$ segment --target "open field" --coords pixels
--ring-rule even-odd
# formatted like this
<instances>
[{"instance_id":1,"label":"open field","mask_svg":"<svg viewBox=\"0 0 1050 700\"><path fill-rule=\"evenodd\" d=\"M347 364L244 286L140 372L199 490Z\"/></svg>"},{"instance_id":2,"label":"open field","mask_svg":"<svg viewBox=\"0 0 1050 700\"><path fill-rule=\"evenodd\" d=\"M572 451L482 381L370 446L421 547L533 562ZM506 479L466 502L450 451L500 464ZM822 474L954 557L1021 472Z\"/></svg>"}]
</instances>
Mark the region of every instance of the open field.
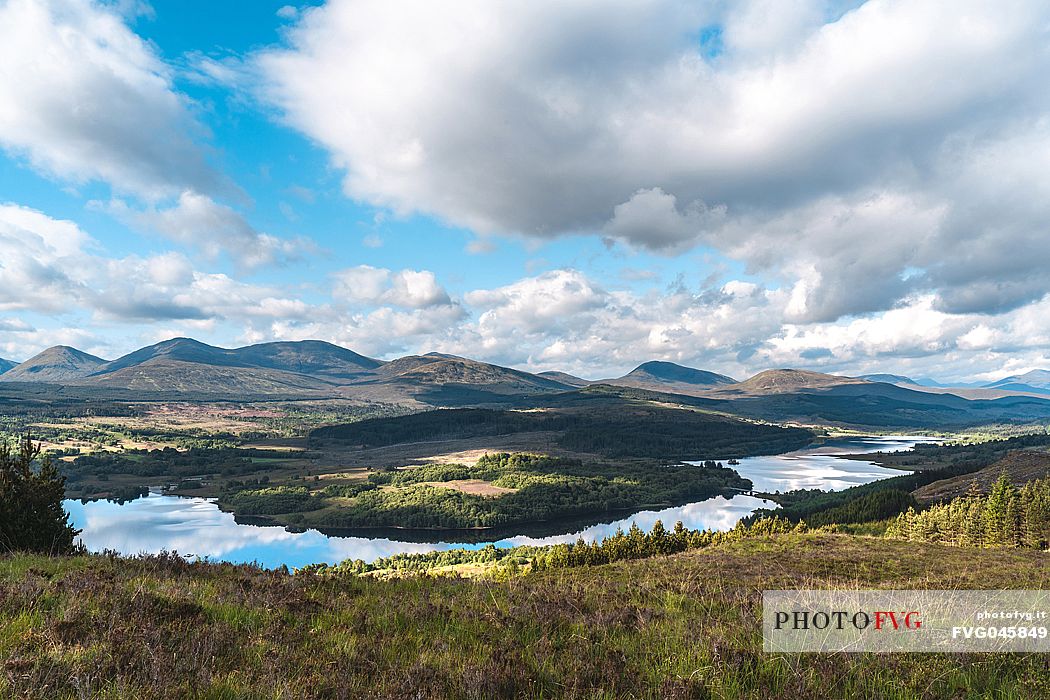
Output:
<instances>
[{"instance_id":1,"label":"open field","mask_svg":"<svg viewBox=\"0 0 1050 700\"><path fill-rule=\"evenodd\" d=\"M953 588L1050 588L1050 552L987 550L977 560L972 550L837 535L786 535L770 539L747 540L677 555L591 567L540 572L504 580L415 577L393 579L299 576L226 565L189 564L177 559L113 559L97 556L57 559L20 555L0 558L0 696L28 698L327 698L352 696L438 698L538 697L605 698L915 698L991 697L1024 700L1050 695L1050 676L1044 656L1019 654L769 655L760 651L761 590L792 587Z\"/></svg>"}]
</instances>

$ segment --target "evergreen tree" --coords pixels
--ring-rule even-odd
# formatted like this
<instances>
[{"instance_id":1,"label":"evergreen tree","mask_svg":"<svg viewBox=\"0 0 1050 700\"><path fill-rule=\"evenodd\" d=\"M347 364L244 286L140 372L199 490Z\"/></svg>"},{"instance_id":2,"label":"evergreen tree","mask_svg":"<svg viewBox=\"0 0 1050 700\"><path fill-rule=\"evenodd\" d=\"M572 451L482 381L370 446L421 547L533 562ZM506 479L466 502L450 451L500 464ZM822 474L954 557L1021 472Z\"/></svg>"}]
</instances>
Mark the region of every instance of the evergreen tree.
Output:
<instances>
[{"instance_id":1,"label":"evergreen tree","mask_svg":"<svg viewBox=\"0 0 1050 700\"><path fill-rule=\"evenodd\" d=\"M1009 503L1016 490L1004 471L994 485L985 503L983 518L984 522L984 541L987 546L1005 546L1011 544L1011 530L1009 522Z\"/></svg>"},{"instance_id":2,"label":"evergreen tree","mask_svg":"<svg viewBox=\"0 0 1050 700\"><path fill-rule=\"evenodd\" d=\"M65 554L73 551L75 538L78 533L69 523L63 504L65 478L61 476L49 457L40 458L40 447L27 435L19 441L16 452L7 444L0 445L0 551L31 551L52 554Z\"/></svg>"}]
</instances>

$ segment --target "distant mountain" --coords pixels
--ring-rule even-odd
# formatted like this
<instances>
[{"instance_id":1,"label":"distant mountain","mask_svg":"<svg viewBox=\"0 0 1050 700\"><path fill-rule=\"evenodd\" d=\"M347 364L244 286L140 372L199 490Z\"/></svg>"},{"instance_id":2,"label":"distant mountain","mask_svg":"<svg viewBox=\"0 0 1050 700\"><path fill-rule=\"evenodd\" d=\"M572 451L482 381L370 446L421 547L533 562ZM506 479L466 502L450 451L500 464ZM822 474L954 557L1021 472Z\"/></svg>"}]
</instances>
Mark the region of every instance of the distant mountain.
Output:
<instances>
[{"instance_id":1,"label":"distant mountain","mask_svg":"<svg viewBox=\"0 0 1050 700\"><path fill-rule=\"evenodd\" d=\"M867 375L878 382L793 369L767 370L739 383L727 376L665 362L647 362L619 379L593 383L559 372L532 373L457 356L438 353L409 356L383 362L323 341L275 342L230 349L211 346L189 338L176 338L139 349L110 362L69 347L52 348L0 375L6 394L56 395L108 396L131 401L137 396L189 394L212 399L257 400L261 397L336 398L420 407L499 406L516 409L601 407L611 402L636 406L654 402L692 406L760 420L892 429L953 427L1013 421L1043 421L1050 418L1050 372L1035 372L999 381L996 388L963 390L905 385L901 375ZM997 387L1023 382L1028 389L1024 395ZM37 387L21 387L11 382L41 384Z\"/></svg>"},{"instance_id":2,"label":"distant mountain","mask_svg":"<svg viewBox=\"0 0 1050 700\"><path fill-rule=\"evenodd\" d=\"M327 342L315 350L292 343L278 343L234 349L217 348L189 338L174 338L135 351L97 368L95 372L83 378L80 383L95 386L138 390L237 395L242 394L309 394L331 390L332 383L305 373L281 369L280 364L308 366L336 372L346 367L338 363L338 355ZM361 358L357 354L346 351L355 358Z\"/></svg>"},{"instance_id":3,"label":"distant mountain","mask_svg":"<svg viewBox=\"0 0 1050 700\"><path fill-rule=\"evenodd\" d=\"M236 397L266 395L338 397L398 403L433 405L456 405L507 401L509 397L558 392L576 388L573 384L479 361L438 353L405 357L386 363L323 341L275 342L230 349L216 347L188 338L174 338L133 351L109 363L97 358L75 364L52 350L23 365L40 364L31 376L26 371L0 377L14 381L61 382L110 390L195 393ZM72 358L80 351L65 349Z\"/></svg>"},{"instance_id":4,"label":"distant mountain","mask_svg":"<svg viewBox=\"0 0 1050 700\"><path fill-rule=\"evenodd\" d=\"M860 375L854 378L872 382L880 382L892 384L900 384L919 385L918 382L908 377L900 375L881 373Z\"/></svg>"},{"instance_id":5,"label":"distant mountain","mask_svg":"<svg viewBox=\"0 0 1050 700\"><path fill-rule=\"evenodd\" d=\"M19 364L17 362L1 358L0 357L0 375L6 372Z\"/></svg>"},{"instance_id":6,"label":"distant mountain","mask_svg":"<svg viewBox=\"0 0 1050 700\"><path fill-rule=\"evenodd\" d=\"M137 350L106 364L96 372L100 375L113 374L122 370L160 361L182 362L229 367L242 367L247 365L236 357L235 351L211 346L193 339L180 337L160 342Z\"/></svg>"},{"instance_id":7,"label":"distant mountain","mask_svg":"<svg viewBox=\"0 0 1050 700\"><path fill-rule=\"evenodd\" d=\"M1024 374L1012 376L984 385L987 388L1050 394L1050 370L1033 370Z\"/></svg>"},{"instance_id":8,"label":"distant mountain","mask_svg":"<svg viewBox=\"0 0 1050 700\"><path fill-rule=\"evenodd\" d=\"M1050 395L1050 389L1039 389L1022 384L1005 382L1000 386L996 386L973 382L964 382L944 383L928 378L913 379L902 375L886 374L868 374L855 377L866 381L887 383L917 391L939 394L953 394L963 398L975 400L988 400L1020 395L1046 394Z\"/></svg>"},{"instance_id":9,"label":"distant mountain","mask_svg":"<svg viewBox=\"0 0 1050 700\"><path fill-rule=\"evenodd\" d=\"M506 400L515 397L570 390L578 387L553 379L522 371L460 357L435 353L425 355L402 357L386 363L374 370L372 378L362 378L361 382L354 385L354 392L381 389L388 395L403 392L417 400L434 405L464 405Z\"/></svg>"},{"instance_id":10,"label":"distant mountain","mask_svg":"<svg viewBox=\"0 0 1050 700\"><path fill-rule=\"evenodd\" d=\"M68 346L54 346L19 364L0 375L0 381L15 382L65 383L79 380L97 370L98 367L104 364L105 360Z\"/></svg>"},{"instance_id":11,"label":"distant mountain","mask_svg":"<svg viewBox=\"0 0 1050 700\"><path fill-rule=\"evenodd\" d=\"M744 393L753 395L791 393L802 390L823 389L838 386L854 384L872 384L865 380L804 370L786 369L774 369L761 372L746 380L724 388L735 393Z\"/></svg>"},{"instance_id":12,"label":"distant mountain","mask_svg":"<svg viewBox=\"0 0 1050 700\"><path fill-rule=\"evenodd\" d=\"M937 380L927 377L915 378L914 383L921 386L940 388L951 386L951 385L943 383ZM961 384L958 386L980 386L977 384Z\"/></svg>"},{"instance_id":13,"label":"distant mountain","mask_svg":"<svg viewBox=\"0 0 1050 700\"><path fill-rule=\"evenodd\" d=\"M351 379L362 375L381 366L381 361L361 355L348 349L319 340L307 340L295 342L274 342L254 345L241 348L232 351L239 359L252 366L263 367L330 379Z\"/></svg>"},{"instance_id":14,"label":"distant mountain","mask_svg":"<svg viewBox=\"0 0 1050 700\"><path fill-rule=\"evenodd\" d=\"M735 379L727 376L663 361L650 361L640 365L626 375L617 379L603 380L603 384L690 395L698 395L706 393L709 389L737 383Z\"/></svg>"},{"instance_id":15,"label":"distant mountain","mask_svg":"<svg viewBox=\"0 0 1050 700\"><path fill-rule=\"evenodd\" d=\"M776 382L773 387L765 387L765 382L757 382L759 390L733 392L734 387L710 396L726 400L721 409L727 412L766 420L829 424L860 428L906 429L911 428L960 427L1008 421L1043 421L1050 417L1050 400L1026 396L1010 396L992 399L964 398L951 393L936 393L884 383L854 380L840 383L831 380L847 379L833 377L829 379L811 379L808 385L798 385L793 389L783 382Z\"/></svg>"}]
</instances>

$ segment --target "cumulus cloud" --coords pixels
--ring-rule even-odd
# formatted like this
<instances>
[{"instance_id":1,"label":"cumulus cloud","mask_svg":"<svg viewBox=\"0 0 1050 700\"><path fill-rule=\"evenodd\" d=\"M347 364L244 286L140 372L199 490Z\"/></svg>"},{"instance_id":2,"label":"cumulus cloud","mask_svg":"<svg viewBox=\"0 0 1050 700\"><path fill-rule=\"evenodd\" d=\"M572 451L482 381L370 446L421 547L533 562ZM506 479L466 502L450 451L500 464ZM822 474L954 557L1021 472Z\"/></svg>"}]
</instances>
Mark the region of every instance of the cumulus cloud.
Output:
<instances>
[{"instance_id":1,"label":"cumulus cloud","mask_svg":"<svg viewBox=\"0 0 1050 700\"><path fill-rule=\"evenodd\" d=\"M737 355L749 355L752 349L778 330L785 295L741 281L704 292L675 288L667 292L634 293L607 289L577 270L560 270L522 279L504 287L468 292L465 300L478 319L465 324L439 349L534 369L563 369L594 378L596 372L624 369L650 359L739 367Z\"/></svg>"},{"instance_id":2,"label":"cumulus cloud","mask_svg":"<svg viewBox=\"0 0 1050 700\"><path fill-rule=\"evenodd\" d=\"M999 313L1035 301L1050 282L1046 246L1038 243L1047 223L1050 93L1041 88L1050 69L1050 7L1037 0L1010 0L1003 6L972 0L888 0L782 3L763 1L704 5L677 0L596 3L462 2L451 8L420 0L410 8L366 0L333 0L303 12L283 46L256 55L263 96L282 110L284 120L328 148L349 196L401 212L423 211L482 234L514 233L542 237L591 232L670 254L700 243L714 246L794 289L793 317L800 321L824 321L893 308L914 294L937 294L936 306L946 311ZM718 46L704 46L697 38L713 31Z\"/></svg>"},{"instance_id":3,"label":"cumulus cloud","mask_svg":"<svg viewBox=\"0 0 1050 700\"><path fill-rule=\"evenodd\" d=\"M110 356L132 349L107 332L106 341L83 329L85 320L104 328L149 329L135 337L144 343L184 333L221 343L321 338L379 357L437 350L534 370L561 369L592 378L618 374L646 360L662 359L742 377L767 367L792 366L847 373L890 371L918 376L994 378L1050 364L1050 294L995 315L944 310L942 297L932 293L912 293L890 310L834 320L809 319L797 286L771 287L760 282L733 279L722 284L692 287L683 280L662 290L614 288L572 268L528 276L501 286L473 289L454 299L428 270L392 270L362 265L336 273L327 296L307 302L288 287L249 284L225 274L198 270L183 253L110 257L77 224L9 203L0 207L0 346L0 356L23 358L59 341ZM25 313L47 314L54 322L32 323ZM764 235L787 235L778 228Z\"/></svg>"},{"instance_id":4,"label":"cumulus cloud","mask_svg":"<svg viewBox=\"0 0 1050 700\"><path fill-rule=\"evenodd\" d=\"M35 310L47 312L59 311L65 307L71 297L79 297L84 291L84 264L87 254L85 250L93 241L72 221L53 219L36 210L8 203L0 205L0 310Z\"/></svg>"},{"instance_id":5,"label":"cumulus cloud","mask_svg":"<svg viewBox=\"0 0 1050 700\"><path fill-rule=\"evenodd\" d=\"M200 321L222 319L282 318L295 319L310 315L323 316L326 312L324 305L310 306L276 288L244 283L220 273L200 272L183 254L172 252L148 256L106 257L98 243L71 221L54 219L39 211L12 204L0 205L0 310L27 311L57 315L85 312L102 322Z\"/></svg>"},{"instance_id":6,"label":"cumulus cloud","mask_svg":"<svg viewBox=\"0 0 1050 700\"><path fill-rule=\"evenodd\" d=\"M433 272L406 269L396 272L383 268L376 268L366 264L335 273L333 296L337 299L352 303L373 305L386 304L409 308L422 308L452 304L449 294L438 283Z\"/></svg>"},{"instance_id":7,"label":"cumulus cloud","mask_svg":"<svg viewBox=\"0 0 1050 700\"><path fill-rule=\"evenodd\" d=\"M285 240L255 231L242 215L216 199L244 200L244 192L208 162L207 131L197 118L197 107L174 87L174 72L150 44L132 31L125 22L143 12L143 2L105 3L92 0L11 0L0 5L0 147L48 176L77 184L98 181L108 184L114 192L146 202L146 207L119 201L112 208L128 221L204 251L213 258L221 249L245 267L284 262L313 249L305 239ZM189 78L219 83L235 83L240 67L236 60L219 61L194 53Z\"/></svg>"},{"instance_id":8,"label":"cumulus cloud","mask_svg":"<svg viewBox=\"0 0 1050 700\"><path fill-rule=\"evenodd\" d=\"M184 191L172 207L136 210L119 201L112 202L105 208L138 227L157 232L171 240L199 250L208 258L214 259L225 253L241 266L249 269L298 259L304 254L316 251L316 247L308 238L283 239L258 231L237 211L206 196L193 191Z\"/></svg>"},{"instance_id":9,"label":"cumulus cloud","mask_svg":"<svg viewBox=\"0 0 1050 700\"><path fill-rule=\"evenodd\" d=\"M188 188L204 192L231 192L234 186L210 166L196 139L203 133L188 101L173 89L171 70L156 54L152 47L128 28L123 17L111 7L86 0L10 0L0 5L0 144L10 152L23 156L40 171L76 182L101 180L124 192L152 198L170 196Z\"/></svg>"}]
</instances>

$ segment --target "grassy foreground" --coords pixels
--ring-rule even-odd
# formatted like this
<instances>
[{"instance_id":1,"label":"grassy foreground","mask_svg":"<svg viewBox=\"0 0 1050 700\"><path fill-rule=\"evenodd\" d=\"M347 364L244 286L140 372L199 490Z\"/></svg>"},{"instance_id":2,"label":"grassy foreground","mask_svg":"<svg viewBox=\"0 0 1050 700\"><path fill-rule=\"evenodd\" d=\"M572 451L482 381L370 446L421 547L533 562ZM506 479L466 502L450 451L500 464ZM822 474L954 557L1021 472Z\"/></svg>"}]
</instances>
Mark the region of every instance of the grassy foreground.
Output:
<instances>
[{"instance_id":1,"label":"grassy foreground","mask_svg":"<svg viewBox=\"0 0 1050 700\"><path fill-rule=\"evenodd\" d=\"M1050 697L1050 659L1045 655L765 655L761 650L760 614L762 589L808 587L961 588L1050 588L1050 553L1027 550L978 550L829 534L789 535L734 542L676 555L597 566L537 572L503 581L421 577L386 579L292 575L229 565L187 563L175 557L129 559L89 556L62 558L16 555L0 559L0 698L223 698L464 697L871 698Z\"/></svg>"}]
</instances>

